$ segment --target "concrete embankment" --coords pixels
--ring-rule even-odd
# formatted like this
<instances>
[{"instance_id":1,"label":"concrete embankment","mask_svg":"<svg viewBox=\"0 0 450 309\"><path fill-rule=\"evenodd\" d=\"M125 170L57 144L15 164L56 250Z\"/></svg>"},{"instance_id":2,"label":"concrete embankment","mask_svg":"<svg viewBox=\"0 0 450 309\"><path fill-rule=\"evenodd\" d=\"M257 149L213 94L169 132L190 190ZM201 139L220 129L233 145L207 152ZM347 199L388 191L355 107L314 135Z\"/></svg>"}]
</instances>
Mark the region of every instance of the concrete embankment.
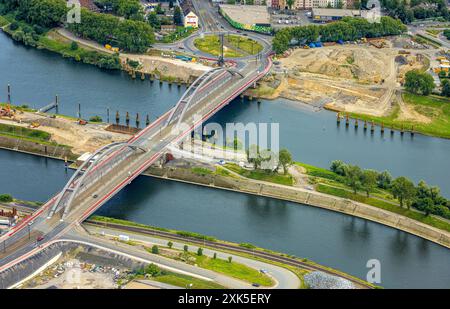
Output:
<instances>
[{"instance_id":1,"label":"concrete embankment","mask_svg":"<svg viewBox=\"0 0 450 309\"><path fill-rule=\"evenodd\" d=\"M291 187L240 178L209 174L202 175L193 172L189 169L179 168L165 168L151 167L142 174L146 175L211 187L280 199L322 208L358 217L379 223L404 231L423 238L432 241L445 247L450 248L450 233L433 227L412 219L378 208L346 199L330 196L317 192Z\"/></svg>"},{"instance_id":2,"label":"concrete embankment","mask_svg":"<svg viewBox=\"0 0 450 309\"><path fill-rule=\"evenodd\" d=\"M70 148L65 146L57 145L49 145L43 144L36 142L4 136L0 136L0 148L22 152L37 155L59 159L63 159L66 157L70 160L77 158L72 152Z\"/></svg>"}]
</instances>

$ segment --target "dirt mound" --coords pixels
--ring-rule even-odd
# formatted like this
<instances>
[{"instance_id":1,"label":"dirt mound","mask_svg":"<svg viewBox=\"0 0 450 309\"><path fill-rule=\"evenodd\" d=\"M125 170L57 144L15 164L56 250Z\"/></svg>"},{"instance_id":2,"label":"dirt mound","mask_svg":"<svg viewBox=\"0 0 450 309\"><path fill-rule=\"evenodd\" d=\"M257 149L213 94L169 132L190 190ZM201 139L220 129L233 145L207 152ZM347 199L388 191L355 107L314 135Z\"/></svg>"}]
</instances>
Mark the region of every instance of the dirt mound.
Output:
<instances>
[{"instance_id":1,"label":"dirt mound","mask_svg":"<svg viewBox=\"0 0 450 309\"><path fill-rule=\"evenodd\" d=\"M384 52L374 49L342 46L318 49L297 50L288 58L281 60L284 66L291 70L325 75L331 77L336 77L355 80L364 83L379 83L382 79L386 78L386 67L388 67L391 58Z\"/></svg>"}]
</instances>

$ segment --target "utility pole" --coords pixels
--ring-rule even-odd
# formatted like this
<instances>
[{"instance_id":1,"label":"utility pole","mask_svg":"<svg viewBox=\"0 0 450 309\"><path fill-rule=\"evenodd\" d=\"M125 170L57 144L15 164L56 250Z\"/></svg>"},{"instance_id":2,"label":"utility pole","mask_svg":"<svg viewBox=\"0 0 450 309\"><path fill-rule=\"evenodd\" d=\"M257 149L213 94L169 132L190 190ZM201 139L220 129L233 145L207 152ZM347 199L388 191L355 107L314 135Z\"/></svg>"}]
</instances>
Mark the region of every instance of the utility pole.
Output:
<instances>
[{"instance_id":1,"label":"utility pole","mask_svg":"<svg viewBox=\"0 0 450 309\"><path fill-rule=\"evenodd\" d=\"M220 55L218 60L218 64L221 66L223 66L224 62L224 35L222 32L220 35L220 44L221 42L220 51Z\"/></svg>"}]
</instances>

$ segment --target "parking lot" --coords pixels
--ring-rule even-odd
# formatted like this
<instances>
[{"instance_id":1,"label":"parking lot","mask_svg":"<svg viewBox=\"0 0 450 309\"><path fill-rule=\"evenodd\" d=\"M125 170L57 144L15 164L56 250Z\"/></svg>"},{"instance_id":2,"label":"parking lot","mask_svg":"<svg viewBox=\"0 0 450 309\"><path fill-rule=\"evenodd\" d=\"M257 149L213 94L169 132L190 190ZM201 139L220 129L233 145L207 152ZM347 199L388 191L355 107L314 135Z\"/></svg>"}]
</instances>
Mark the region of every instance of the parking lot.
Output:
<instances>
[{"instance_id":1,"label":"parking lot","mask_svg":"<svg viewBox=\"0 0 450 309\"><path fill-rule=\"evenodd\" d=\"M299 26L307 25L312 23L312 19L307 16L311 14L311 11L306 10L302 11L291 12L289 15L284 12L280 11L275 11L271 12L271 24L274 29L278 29L286 27Z\"/></svg>"}]
</instances>

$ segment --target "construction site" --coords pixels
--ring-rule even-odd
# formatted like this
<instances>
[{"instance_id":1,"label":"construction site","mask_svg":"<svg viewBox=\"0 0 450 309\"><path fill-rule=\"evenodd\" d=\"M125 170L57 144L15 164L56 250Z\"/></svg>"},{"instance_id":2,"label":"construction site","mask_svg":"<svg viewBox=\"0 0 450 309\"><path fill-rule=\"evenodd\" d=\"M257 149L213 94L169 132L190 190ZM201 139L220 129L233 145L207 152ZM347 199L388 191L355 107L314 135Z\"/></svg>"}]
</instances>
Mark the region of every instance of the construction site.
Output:
<instances>
[{"instance_id":1,"label":"construction site","mask_svg":"<svg viewBox=\"0 0 450 309\"><path fill-rule=\"evenodd\" d=\"M340 111L377 116L390 114L398 91L403 85L406 72L415 69L426 71L430 68L430 61L441 51L432 49L427 49L408 38L400 37L391 38L363 39L356 42L317 43L299 47L292 48L276 61L271 75L261 82L259 89L253 90L250 94L268 99L284 98L312 105L316 108L323 108L335 111Z\"/></svg>"}]
</instances>

